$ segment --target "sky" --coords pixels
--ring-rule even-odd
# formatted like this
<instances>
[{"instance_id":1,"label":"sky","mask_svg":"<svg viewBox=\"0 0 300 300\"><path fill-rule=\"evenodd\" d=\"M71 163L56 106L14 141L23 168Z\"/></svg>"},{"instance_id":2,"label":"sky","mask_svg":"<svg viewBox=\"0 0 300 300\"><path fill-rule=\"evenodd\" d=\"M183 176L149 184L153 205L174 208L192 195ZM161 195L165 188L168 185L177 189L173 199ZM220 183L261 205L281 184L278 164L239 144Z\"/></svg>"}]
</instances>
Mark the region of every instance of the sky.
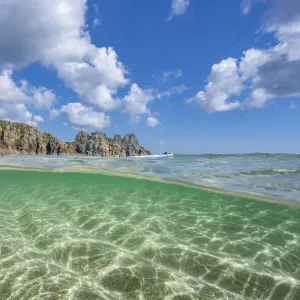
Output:
<instances>
[{"instance_id":1,"label":"sky","mask_svg":"<svg viewBox=\"0 0 300 300\"><path fill-rule=\"evenodd\" d=\"M122 135L132 132L136 134L141 144L155 153L169 152L186 154L217 153L281 152L300 153L300 101L300 0L151 0L51 0L0 0L0 119L28 123L51 133L65 141L72 141L79 130L93 131L98 130L112 137L115 132Z\"/></svg>"}]
</instances>

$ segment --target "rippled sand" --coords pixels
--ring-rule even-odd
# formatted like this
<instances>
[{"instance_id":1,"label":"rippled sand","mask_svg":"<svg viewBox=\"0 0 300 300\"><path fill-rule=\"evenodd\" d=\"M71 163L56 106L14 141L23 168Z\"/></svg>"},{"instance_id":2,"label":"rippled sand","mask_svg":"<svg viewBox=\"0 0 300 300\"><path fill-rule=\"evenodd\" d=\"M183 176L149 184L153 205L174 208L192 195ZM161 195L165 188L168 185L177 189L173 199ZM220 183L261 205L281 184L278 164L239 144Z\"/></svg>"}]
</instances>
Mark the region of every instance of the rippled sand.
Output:
<instances>
[{"instance_id":1,"label":"rippled sand","mask_svg":"<svg viewBox=\"0 0 300 300\"><path fill-rule=\"evenodd\" d=\"M0 299L167 299L300 299L300 208L258 201L177 185L132 178L80 173L59 173L12 170L0 170Z\"/></svg>"}]
</instances>

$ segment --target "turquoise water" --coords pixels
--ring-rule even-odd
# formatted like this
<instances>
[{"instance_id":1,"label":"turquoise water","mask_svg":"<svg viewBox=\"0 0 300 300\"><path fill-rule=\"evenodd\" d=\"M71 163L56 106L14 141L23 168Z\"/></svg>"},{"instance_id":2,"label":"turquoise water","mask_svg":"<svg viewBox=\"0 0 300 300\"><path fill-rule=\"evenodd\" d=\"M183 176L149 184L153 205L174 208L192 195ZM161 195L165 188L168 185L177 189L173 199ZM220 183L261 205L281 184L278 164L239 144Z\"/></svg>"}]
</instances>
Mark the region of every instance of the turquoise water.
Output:
<instances>
[{"instance_id":1,"label":"turquoise water","mask_svg":"<svg viewBox=\"0 0 300 300\"><path fill-rule=\"evenodd\" d=\"M220 155L216 154L198 155L176 155L172 157L166 157L160 156L120 158L73 156L18 156L16 155L0 157L0 165L13 165L29 167L53 168L80 167L90 167L103 168L115 171L136 173L141 175L150 176L192 183L204 186L233 191L253 194L281 200L292 201L300 201L300 155L294 154L271 154L256 153L250 154Z\"/></svg>"},{"instance_id":2,"label":"turquoise water","mask_svg":"<svg viewBox=\"0 0 300 300\"><path fill-rule=\"evenodd\" d=\"M274 204L177 185L124 177L82 173L61 173L8 170L0 170L0 299L156 299L279 299L300 300L300 208Z\"/></svg>"}]
</instances>

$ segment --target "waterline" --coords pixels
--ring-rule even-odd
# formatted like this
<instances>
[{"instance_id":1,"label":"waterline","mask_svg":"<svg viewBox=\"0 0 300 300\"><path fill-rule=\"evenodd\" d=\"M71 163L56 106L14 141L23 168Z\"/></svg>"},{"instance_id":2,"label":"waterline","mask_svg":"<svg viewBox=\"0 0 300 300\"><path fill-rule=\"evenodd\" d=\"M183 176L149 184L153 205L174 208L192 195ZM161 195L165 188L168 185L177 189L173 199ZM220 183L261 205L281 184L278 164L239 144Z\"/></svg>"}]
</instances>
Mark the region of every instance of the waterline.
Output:
<instances>
[{"instance_id":1,"label":"waterline","mask_svg":"<svg viewBox=\"0 0 300 300\"><path fill-rule=\"evenodd\" d=\"M108 170L115 172L128 173L144 176L155 177L167 180L183 182L214 189L223 190L245 194L251 194L259 197L275 199L282 201L300 202L300 155L274 154L225 155L214 155L210 154L193 156L179 155L172 157L151 156L147 157L114 158L108 157L64 156L30 156L12 155L0 157L0 165L49 169L90 168L96 168Z\"/></svg>"}]
</instances>

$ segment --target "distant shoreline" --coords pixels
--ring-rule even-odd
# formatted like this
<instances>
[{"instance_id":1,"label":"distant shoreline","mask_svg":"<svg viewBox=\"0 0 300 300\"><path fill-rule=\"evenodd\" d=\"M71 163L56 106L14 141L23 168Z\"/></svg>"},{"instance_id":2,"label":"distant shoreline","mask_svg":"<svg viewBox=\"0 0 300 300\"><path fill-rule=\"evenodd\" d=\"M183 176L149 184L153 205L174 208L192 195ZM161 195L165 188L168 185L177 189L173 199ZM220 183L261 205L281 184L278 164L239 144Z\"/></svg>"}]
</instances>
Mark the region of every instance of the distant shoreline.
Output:
<instances>
[{"instance_id":1,"label":"distant shoreline","mask_svg":"<svg viewBox=\"0 0 300 300\"><path fill-rule=\"evenodd\" d=\"M138 156L144 156L151 155L151 152L140 145L134 133L124 135L123 139L120 135L115 134L113 139L108 137L103 133L99 131L96 131L89 134L84 131L80 131L76 136L75 141L71 142L64 142L51 134L43 131L36 127L21 123L0 120L0 154L38 155L42 154L47 155L74 155L97 156L119 157Z\"/></svg>"}]
</instances>

